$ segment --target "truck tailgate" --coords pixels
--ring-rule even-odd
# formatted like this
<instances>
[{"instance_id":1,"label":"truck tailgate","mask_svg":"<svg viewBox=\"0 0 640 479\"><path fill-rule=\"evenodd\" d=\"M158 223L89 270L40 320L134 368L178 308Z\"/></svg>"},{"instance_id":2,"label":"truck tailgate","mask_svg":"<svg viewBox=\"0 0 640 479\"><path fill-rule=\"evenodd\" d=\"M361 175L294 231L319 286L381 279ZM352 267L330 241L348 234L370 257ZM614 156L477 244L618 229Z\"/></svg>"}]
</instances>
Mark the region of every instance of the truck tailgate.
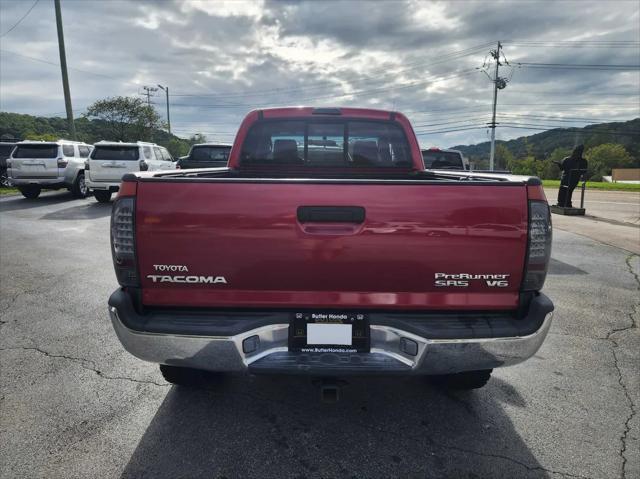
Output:
<instances>
[{"instance_id":1,"label":"truck tailgate","mask_svg":"<svg viewBox=\"0 0 640 479\"><path fill-rule=\"evenodd\" d=\"M139 182L137 195L136 238L143 304L153 306L226 308L281 308L304 307L412 310L509 310L517 307L527 245L527 193L524 184L487 185L441 184L389 181L350 183L311 181L226 181L198 182ZM336 222L321 214L299 217L299 207L337 207ZM350 212L364 211L364 220L349 217Z\"/></svg>"}]
</instances>

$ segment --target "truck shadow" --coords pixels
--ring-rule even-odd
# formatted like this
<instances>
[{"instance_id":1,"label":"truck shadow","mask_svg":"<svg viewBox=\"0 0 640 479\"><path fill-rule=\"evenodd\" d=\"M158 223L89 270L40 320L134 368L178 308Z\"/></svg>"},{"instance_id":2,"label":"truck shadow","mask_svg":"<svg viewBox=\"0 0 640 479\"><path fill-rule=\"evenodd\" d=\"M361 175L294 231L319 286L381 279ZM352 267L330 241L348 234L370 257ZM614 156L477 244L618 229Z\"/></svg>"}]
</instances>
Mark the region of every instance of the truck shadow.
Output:
<instances>
[{"instance_id":1,"label":"truck shadow","mask_svg":"<svg viewBox=\"0 0 640 479\"><path fill-rule=\"evenodd\" d=\"M93 219L105 217L111 215L112 203L100 203L93 201L91 202L59 210L44 215L39 219L48 220L74 220Z\"/></svg>"},{"instance_id":2,"label":"truck shadow","mask_svg":"<svg viewBox=\"0 0 640 479\"><path fill-rule=\"evenodd\" d=\"M333 404L320 403L318 391L306 377L233 377L220 386L198 390L172 387L152 420L122 474L121 478L276 477L339 477L350 478L373 477L498 477L539 478L548 476L516 431L502 404L506 401L512 407L523 407L525 403L515 388L494 377L484 389L473 392L446 392L427 385L422 378L384 378L350 379L340 402Z\"/></svg>"},{"instance_id":3,"label":"truck shadow","mask_svg":"<svg viewBox=\"0 0 640 479\"><path fill-rule=\"evenodd\" d=\"M11 196L4 198L0 202L0 212L21 210L54 205L75 200L75 199L71 193L65 190L66 191L44 192L37 199L26 199L21 195Z\"/></svg>"}]
</instances>

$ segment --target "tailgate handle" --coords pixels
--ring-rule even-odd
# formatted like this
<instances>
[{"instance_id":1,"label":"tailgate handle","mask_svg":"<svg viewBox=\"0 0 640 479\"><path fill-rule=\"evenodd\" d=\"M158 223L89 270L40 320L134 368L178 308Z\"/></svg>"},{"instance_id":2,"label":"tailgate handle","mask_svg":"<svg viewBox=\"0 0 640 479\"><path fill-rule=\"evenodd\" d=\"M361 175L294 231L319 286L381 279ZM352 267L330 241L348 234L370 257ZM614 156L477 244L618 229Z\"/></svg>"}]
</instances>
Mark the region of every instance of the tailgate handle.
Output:
<instances>
[{"instance_id":1,"label":"tailgate handle","mask_svg":"<svg viewBox=\"0 0 640 479\"><path fill-rule=\"evenodd\" d=\"M307 223L311 222L318 223L363 223L365 219L365 208L357 206L300 206L297 210L297 218L300 223Z\"/></svg>"}]
</instances>

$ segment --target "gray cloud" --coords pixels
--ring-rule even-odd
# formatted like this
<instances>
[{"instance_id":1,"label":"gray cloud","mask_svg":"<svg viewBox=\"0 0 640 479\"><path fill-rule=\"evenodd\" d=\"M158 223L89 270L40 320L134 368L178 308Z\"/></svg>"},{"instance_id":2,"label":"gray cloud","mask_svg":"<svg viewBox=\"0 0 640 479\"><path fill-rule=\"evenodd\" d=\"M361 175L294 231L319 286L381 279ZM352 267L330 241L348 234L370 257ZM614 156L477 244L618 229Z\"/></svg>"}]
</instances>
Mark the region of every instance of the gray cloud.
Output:
<instances>
[{"instance_id":1,"label":"gray cloud","mask_svg":"<svg viewBox=\"0 0 640 479\"><path fill-rule=\"evenodd\" d=\"M553 116L621 120L639 116L640 72L516 68L515 62L603 64L640 64L640 47L620 48L604 44L582 44L582 48L531 45L522 41L565 41L569 40L640 41L638 2L526 2L520 1L488 2L351 1L242 3L158 1L62 1L74 109L79 113L96 99L117 95L138 95L142 85L168 84L171 90L172 124L176 133L186 136L199 131L212 138L230 140L244 114L253 107L297 104L369 106L407 111L424 144L446 146L487 140L486 129L425 133L481 126L490 120L492 82L475 68L481 66L490 48L498 39L505 40L505 53L514 68L512 82L499 94L499 113L518 121L517 115L540 116L539 124L550 124ZM19 26L0 40L0 106L1 110L46 115L64 113L59 67L35 60L58 63L54 13L52 3L42 0ZM0 35L7 31L27 9L31 2L0 0ZM525 130L498 128L498 137L506 139L532 133ZM153 99L164 113L163 97ZM509 77L513 68L505 66L501 73Z\"/></svg>"}]
</instances>

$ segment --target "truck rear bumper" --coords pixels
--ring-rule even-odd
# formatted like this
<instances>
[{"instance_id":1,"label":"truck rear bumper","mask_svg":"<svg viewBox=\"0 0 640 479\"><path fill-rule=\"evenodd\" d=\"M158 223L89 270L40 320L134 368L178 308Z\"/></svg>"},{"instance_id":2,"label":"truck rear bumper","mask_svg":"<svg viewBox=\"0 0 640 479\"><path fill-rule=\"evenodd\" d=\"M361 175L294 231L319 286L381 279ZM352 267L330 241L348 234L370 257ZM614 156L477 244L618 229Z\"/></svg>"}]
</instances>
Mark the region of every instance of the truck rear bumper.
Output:
<instances>
[{"instance_id":1,"label":"truck rear bumper","mask_svg":"<svg viewBox=\"0 0 640 479\"><path fill-rule=\"evenodd\" d=\"M204 335L192 328L207 322L208 315L202 314L189 320L182 318L167 322L164 333L151 325L152 320L136 313L127 293L119 289L109 299L109 311L116 334L127 351L142 360L169 365L224 372L324 375L385 374L423 375L452 373L501 367L517 364L533 356L543 343L551 324L553 305L547 297L541 294L533 299L527 317L510 320L521 325L505 326L503 317L497 317L493 326L489 315L483 315L481 319L461 316L459 330L450 327L453 319L448 317L445 327L459 337L448 337L430 325L403 327L404 320L396 326L389 325L393 317L389 314L386 321L377 321L373 315L370 328L371 348L369 353L334 353L328 352L310 353L288 352L289 323L281 321L276 323L277 313L257 319L248 313L243 322L256 327L232 334ZM225 324L217 328L218 332L226 329L233 330L238 321L227 318ZM182 323L184 335L172 330L170 324ZM527 334L517 334L518 329Z\"/></svg>"},{"instance_id":2,"label":"truck rear bumper","mask_svg":"<svg viewBox=\"0 0 640 479\"><path fill-rule=\"evenodd\" d=\"M113 192L117 192L120 187L120 181L94 181L86 178L85 182L87 187L93 190L101 190Z\"/></svg>"},{"instance_id":3,"label":"truck rear bumper","mask_svg":"<svg viewBox=\"0 0 640 479\"><path fill-rule=\"evenodd\" d=\"M59 188L71 186L63 175L62 177L19 177L17 178L13 177L9 177L9 181L15 186L30 185L38 185L44 188Z\"/></svg>"}]
</instances>

